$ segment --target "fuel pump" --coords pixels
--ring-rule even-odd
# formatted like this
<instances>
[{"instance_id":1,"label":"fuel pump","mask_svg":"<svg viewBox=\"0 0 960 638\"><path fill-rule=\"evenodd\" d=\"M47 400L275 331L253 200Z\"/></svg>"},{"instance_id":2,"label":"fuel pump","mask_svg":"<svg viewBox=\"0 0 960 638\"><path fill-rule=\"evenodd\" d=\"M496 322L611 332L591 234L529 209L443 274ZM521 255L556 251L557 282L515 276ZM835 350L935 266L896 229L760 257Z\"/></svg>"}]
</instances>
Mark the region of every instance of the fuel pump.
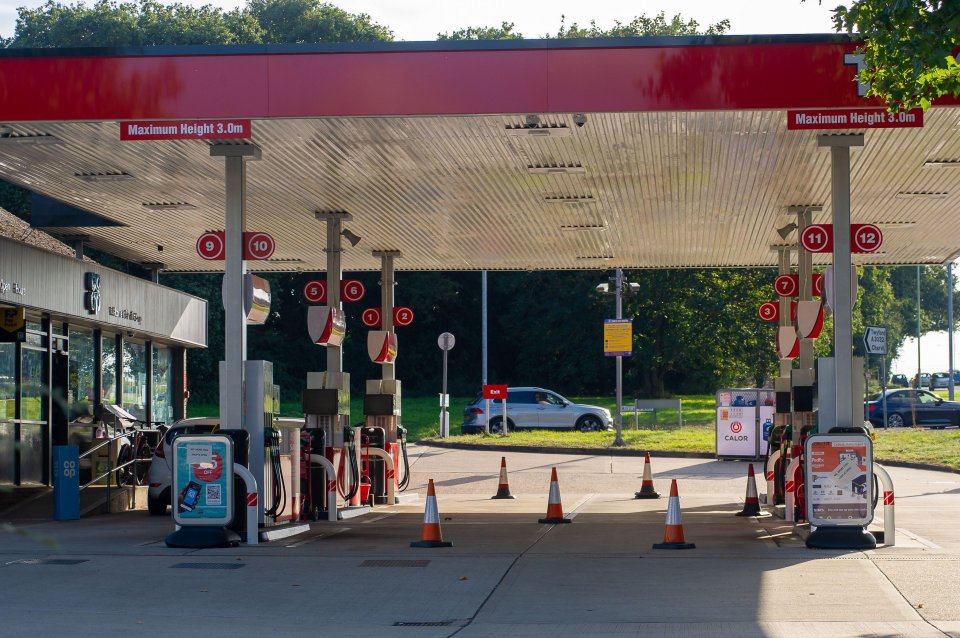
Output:
<instances>
[{"instance_id":1,"label":"fuel pump","mask_svg":"<svg viewBox=\"0 0 960 638\"><path fill-rule=\"evenodd\" d=\"M308 388L302 393L302 408L305 416L304 429L300 439L309 441L310 451L302 454L301 480L310 488L304 492L304 503L300 510L311 516L327 510L325 497L328 481L334 480L323 467L310 461L311 453L326 458L336 470L337 488L346 505L358 504L359 469L356 439L357 433L349 425L349 373L309 372L307 382Z\"/></svg>"}]
</instances>

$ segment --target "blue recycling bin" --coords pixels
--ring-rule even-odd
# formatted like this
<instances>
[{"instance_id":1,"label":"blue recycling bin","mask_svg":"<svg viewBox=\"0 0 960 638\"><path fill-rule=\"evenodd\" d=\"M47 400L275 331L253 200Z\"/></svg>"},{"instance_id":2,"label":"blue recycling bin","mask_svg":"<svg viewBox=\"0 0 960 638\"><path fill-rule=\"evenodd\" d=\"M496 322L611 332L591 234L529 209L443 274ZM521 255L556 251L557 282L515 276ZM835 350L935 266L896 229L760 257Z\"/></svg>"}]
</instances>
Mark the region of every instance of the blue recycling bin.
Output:
<instances>
[{"instance_id":1,"label":"blue recycling bin","mask_svg":"<svg viewBox=\"0 0 960 638\"><path fill-rule=\"evenodd\" d=\"M77 445L68 445L66 446L55 446L53 450L54 480L54 520L78 520L80 516L79 461L79 450Z\"/></svg>"}]
</instances>

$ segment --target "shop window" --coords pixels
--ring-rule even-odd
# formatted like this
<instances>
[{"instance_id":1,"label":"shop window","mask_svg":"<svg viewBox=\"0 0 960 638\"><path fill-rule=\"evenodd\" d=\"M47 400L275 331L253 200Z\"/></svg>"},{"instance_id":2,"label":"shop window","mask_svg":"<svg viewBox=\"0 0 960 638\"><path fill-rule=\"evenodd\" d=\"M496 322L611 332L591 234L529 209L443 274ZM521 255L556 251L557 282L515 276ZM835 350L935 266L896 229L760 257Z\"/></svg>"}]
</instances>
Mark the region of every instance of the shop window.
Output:
<instances>
[{"instance_id":1,"label":"shop window","mask_svg":"<svg viewBox=\"0 0 960 638\"><path fill-rule=\"evenodd\" d=\"M147 369L146 360L146 344L123 340L123 364L121 405L129 412L139 419L146 420L146 394L147 390L146 373Z\"/></svg>"},{"instance_id":2,"label":"shop window","mask_svg":"<svg viewBox=\"0 0 960 638\"><path fill-rule=\"evenodd\" d=\"M100 398L103 403L112 404L116 402L117 377L116 354L116 340L113 335L103 334L101 337L101 371L102 376L101 385L101 396Z\"/></svg>"},{"instance_id":3,"label":"shop window","mask_svg":"<svg viewBox=\"0 0 960 638\"><path fill-rule=\"evenodd\" d=\"M46 402L44 398L45 392L44 361L46 353L42 350L24 347L21 351L21 363L22 367L21 382L21 419L27 421L44 421L46 417Z\"/></svg>"},{"instance_id":4,"label":"shop window","mask_svg":"<svg viewBox=\"0 0 960 638\"><path fill-rule=\"evenodd\" d=\"M15 369L16 343L0 343L0 421L16 419L15 408L16 390Z\"/></svg>"},{"instance_id":5,"label":"shop window","mask_svg":"<svg viewBox=\"0 0 960 638\"><path fill-rule=\"evenodd\" d=\"M94 338L92 330L69 328L69 364L68 397L71 420L81 415L92 414L94 401L94 380L96 363L94 345Z\"/></svg>"},{"instance_id":6,"label":"shop window","mask_svg":"<svg viewBox=\"0 0 960 638\"><path fill-rule=\"evenodd\" d=\"M167 423L173 422L173 403L172 399L173 381L172 351L168 347L153 346L152 392L152 420Z\"/></svg>"}]
</instances>

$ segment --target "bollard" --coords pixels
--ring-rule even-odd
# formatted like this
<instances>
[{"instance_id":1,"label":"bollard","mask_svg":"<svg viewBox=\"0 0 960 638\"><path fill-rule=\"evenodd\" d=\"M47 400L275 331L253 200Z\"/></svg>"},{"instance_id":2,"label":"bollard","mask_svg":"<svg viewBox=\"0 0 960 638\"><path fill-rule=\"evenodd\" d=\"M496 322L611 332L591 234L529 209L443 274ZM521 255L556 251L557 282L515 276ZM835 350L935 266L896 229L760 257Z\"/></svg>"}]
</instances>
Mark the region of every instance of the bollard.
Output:
<instances>
[{"instance_id":1,"label":"bollard","mask_svg":"<svg viewBox=\"0 0 960 638\"><path fill-rule=\"evenodd\" d=\"M895 516L894 487L890 475L880 464L874 463L874 473L879 476L883 489L882 499L883 501L884 534L883 543L886 546L895 546Z\"/></svg>"},{"instance_id":2,"label":"bollard","mask_svg":"<svg viewBox=\"0 0 960 638\"><path fill-rule=\"evenodd\" d=\"M770 456L767 462L765 472L765 478L767 487L766 500L768 506L772 507L776 505L775 471L776 463L779 459L781 454L780 450L775 450Z\"/></svg>"}]
</instances>

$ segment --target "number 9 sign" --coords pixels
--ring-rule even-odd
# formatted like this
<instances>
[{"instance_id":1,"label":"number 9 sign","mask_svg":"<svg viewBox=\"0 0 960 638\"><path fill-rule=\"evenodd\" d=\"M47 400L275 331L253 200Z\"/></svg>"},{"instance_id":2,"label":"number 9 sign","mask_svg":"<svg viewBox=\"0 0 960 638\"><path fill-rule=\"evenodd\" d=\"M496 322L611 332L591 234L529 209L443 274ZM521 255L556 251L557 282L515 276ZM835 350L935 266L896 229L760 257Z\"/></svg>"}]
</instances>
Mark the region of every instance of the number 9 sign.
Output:
<instances>
[{"instance_id":1,"label":"number 9 sign","mask_svg":"<svg viewBox=\"0 0 960 638\"><path fill-rule=\"evenodd\" d=\"M225 240L223 231L207 231L198 238L196 245L197 254L204 260L223 260L225 257Z\"/></svg>"}]
</instances>

